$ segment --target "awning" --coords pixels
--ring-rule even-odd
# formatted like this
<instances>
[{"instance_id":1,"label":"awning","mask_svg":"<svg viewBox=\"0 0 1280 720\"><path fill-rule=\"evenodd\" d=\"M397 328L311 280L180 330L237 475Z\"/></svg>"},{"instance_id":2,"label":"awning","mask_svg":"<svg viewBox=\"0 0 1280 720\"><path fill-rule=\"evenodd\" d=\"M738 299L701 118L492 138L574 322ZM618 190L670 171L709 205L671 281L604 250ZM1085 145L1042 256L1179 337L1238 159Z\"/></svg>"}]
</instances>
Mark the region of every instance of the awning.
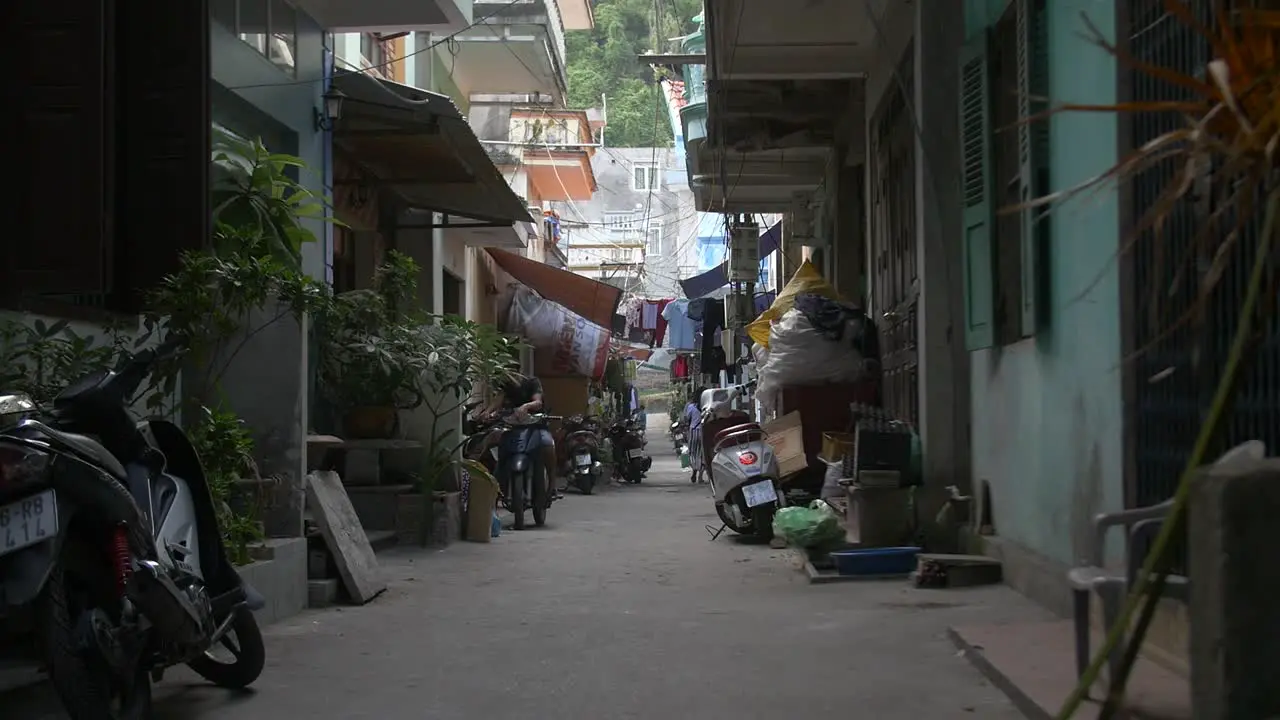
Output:
<instances>
[{"instance_id":1,"label":"awning","mask_svg":"<svg viewBox=\"0 0 1280 720\"><path fill-rule=\"evenodd\" d=\"M727 261L714 268L692 278L680 281L681 287L687 298L696 298L705 296L722 287L729 282L727 270ZM781 221L759 236L759 254L762 259L778 249L781 242Z\"/></svg>"},{"instance_id":2,"label":"awning","mask_svg":"<svg viewBox=\"0 0 1280 720\"><path fill-rule=\"evenodd\" d=\"M514 279L530 288L547 300L556 303L604 328L610 328L621 297L621 290L613 286L498 249L488 248L488 252L499 266Z\"/></svg>"},{"instance_id":3,"label":"awning","mask_svg":"<svg viewBox=\"0 0 1280 720\"><path fill-rule=\"evenodd\" d=\"M344 72L333 76L332 87L346 96L333 132L334 143L368 171L371 183L391 188L415 208L467 218L479 223L501 225L532 221L524 201L514 193L450 98L356 72Z\"/></svg>"}]
</instances>

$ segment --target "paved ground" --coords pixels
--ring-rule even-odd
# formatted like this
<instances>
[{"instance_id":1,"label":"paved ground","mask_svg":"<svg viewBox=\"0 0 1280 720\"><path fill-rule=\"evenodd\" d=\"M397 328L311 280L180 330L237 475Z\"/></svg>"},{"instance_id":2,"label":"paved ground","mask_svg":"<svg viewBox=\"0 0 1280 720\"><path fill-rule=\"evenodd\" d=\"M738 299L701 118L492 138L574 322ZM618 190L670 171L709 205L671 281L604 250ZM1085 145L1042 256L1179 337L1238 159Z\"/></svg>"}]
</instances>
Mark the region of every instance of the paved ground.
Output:
<instances>
[{"instance_id":1,"label":"paved ground","mask_svg":"<svg viewBox=\"0 0 1280 720\"><path fill-rule=\"evenodd\" d=\"M647 482L586 497L571 494L552 508L547 529L505 533L490 545L460 543L441 551L398 550L384 556L390 591L366 607L308 613L268 629L268 667L252 693L237 696L202 685L187 674L171 676L158 691L158 720L280 720L285 717L315 720L521 720L676 719L722 720L968 718L1004 720L1022 716L957 653L945 636L947 626L1042 618L1038 610L1003 587L963 591L917 591L900 582L808 586L783 551L739 544L726 536L712 543L703 526L715 521L705 486L692 486L670 455L659 457ZM41 690L0 698L0 715L9 720L56 718ZM665 435L652 429L654 449L670 452Z\"/></svg>"}]
</instances>

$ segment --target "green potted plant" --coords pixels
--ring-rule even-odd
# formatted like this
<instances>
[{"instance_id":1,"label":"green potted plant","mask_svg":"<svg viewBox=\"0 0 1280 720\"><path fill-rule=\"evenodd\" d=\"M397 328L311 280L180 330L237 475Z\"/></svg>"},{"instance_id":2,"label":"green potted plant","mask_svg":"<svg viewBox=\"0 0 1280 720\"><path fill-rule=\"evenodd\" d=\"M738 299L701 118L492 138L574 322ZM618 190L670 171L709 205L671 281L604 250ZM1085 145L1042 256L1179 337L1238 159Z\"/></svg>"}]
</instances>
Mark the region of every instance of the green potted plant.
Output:
<instances>
[{"instance_id":1,"label":"green potted plant","mask_svg":"<svg viewBox=\"0 0 1280 720\"><path fill-rule=\"evenodd\" d=\"M373 289L348 292L337 296L316 317L320 343L318 375L320 391L341 415L344 434L355 439L386 438L393 436L398 426L399 411L416 408L424 402L419 381L431 364L431 349L423 340L420 328L428 319L415 310L417 265L410 257L393 251L375 274Z\"/></svg>"},{"instance_id":2,"label":"green potted plant","mask_svg":"<svg viewBox=\"0 0 1280 720\"><path fill-rule=\"evenodd\" d=\"M438 520L434 515L436 497L443 498L461 488L453 483L452 471L460 465L472 474L472 483L482 481L488 472L480 463L456 457L456 452L462 436L449 418L456 418L460 409L480 389L491 389L513 378L509 363L521 346L516 338L503 334L491 325L470 322L455 316L445 316L418 327L416 331L428 362L425 372L418 378L424 411L429 415L432 429L418 495L404 498L405 503L416 503L422 521L419 527L419 539L424 545L433 540L442 543L448 540L444 537L431 537Z\"/></svg>"}]
</instances>

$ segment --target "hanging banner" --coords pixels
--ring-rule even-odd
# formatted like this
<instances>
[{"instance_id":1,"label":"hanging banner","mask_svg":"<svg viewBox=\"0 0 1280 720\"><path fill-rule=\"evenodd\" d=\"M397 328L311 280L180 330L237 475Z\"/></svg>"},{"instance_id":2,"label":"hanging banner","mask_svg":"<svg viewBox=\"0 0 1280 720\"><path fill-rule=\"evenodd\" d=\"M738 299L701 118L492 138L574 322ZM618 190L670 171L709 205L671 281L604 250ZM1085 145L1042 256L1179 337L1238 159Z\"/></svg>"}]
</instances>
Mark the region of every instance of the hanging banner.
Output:
<instances>
[{"instance_id":1,"label":"hanging banner","mask_svg":"<svg viewBox=\"0 0 1280 720\"><path fill-rule=\"evenodd\" d=\"M551 376L574 374L596 379L603 376L610 343L610 332L560 305L546 300L528 287L516 286L508 311L506 330L521 336L524 341L534 348L538 363L537 374Z\"/></svg>"}]
</instances>

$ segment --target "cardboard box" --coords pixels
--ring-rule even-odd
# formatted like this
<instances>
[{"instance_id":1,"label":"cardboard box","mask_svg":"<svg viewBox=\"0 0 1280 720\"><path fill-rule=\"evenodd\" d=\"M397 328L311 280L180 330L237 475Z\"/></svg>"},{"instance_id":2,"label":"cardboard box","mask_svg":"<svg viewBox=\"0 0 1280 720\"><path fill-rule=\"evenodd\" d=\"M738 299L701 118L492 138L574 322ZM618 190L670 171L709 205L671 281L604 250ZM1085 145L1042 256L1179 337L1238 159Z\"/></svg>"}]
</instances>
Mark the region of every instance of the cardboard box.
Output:
<instances>
[{"instance_id":1,"label":"cardboard box","mask_svg":"<svg viewBox=\"0 0 1280 720\"><path fill-rule=\"evenodd\" d=\"M792 412L768 423L763 424L762 428L767 434L766 440L773 449L779 468L780 476L785 477L805 469L808 464L804 446L803 429L800 412Z\"/></svg>"}]
</instances>

